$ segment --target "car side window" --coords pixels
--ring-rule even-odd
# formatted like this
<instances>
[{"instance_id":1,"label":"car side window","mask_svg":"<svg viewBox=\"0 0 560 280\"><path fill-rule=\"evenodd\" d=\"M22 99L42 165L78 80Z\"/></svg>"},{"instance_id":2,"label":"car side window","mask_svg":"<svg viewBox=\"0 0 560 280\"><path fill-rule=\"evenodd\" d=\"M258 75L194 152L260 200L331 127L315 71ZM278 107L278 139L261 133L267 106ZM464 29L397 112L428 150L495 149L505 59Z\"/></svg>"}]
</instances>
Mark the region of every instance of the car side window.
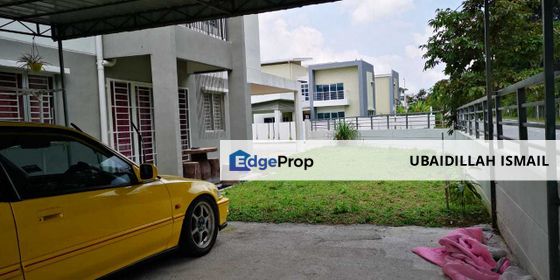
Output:
<instances>
[{"instance_id":1,"label":"car side window","mask_svg":"<svg viewBox=\"0 0 560 280\"><path fill-rule=\"evenodd\" d=\"M52 134L29 134L23 135L15 133L11 134L0 134L0 160L18 191L25 198L31 198L86 191L96 189L131 185L135 180L134 172L130 164L109 151L95 148L71 137Z\"/></svg>"}]
</instances>

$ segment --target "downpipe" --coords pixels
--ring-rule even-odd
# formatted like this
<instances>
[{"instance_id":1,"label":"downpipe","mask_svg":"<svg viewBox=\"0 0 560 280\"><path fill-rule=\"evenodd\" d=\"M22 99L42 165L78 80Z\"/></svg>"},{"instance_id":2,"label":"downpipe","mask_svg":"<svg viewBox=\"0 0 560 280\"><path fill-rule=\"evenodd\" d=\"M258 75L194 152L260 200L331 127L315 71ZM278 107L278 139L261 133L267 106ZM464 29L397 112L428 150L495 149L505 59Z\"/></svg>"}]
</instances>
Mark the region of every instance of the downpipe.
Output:
<instances>
[{"instance_id":1,"label":"downpipe","mask_svg":"<svg viewBox=\"0 0 560 280\"><path fill-rule=\"evenodd\" d=\"M105 76L104 67L113 67L116 63L116 59L110 61L104 60L103 49L103 45L102 36L100 35L95 37L96 60L98 81L98 94L99 102L100 122L101 138L101 142L107 145L109 144L108 127L107 97L106 93Z\"/></svg>"}]
</instances>

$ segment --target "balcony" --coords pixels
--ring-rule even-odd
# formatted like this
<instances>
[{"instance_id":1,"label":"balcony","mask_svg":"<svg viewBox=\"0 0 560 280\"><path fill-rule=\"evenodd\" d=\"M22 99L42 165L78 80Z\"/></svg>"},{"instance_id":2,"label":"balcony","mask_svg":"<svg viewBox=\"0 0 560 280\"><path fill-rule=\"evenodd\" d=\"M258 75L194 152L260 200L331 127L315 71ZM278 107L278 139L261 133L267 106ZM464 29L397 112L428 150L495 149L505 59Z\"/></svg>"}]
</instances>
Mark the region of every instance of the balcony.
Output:
<instances>
[{"instance_id":1,"label":"balcony","mask_svg":"<svg viewBox=\"0 0 560 280\"><path fill-rule=\"evenodd\" d=\"M343 106L348 106L349 104L349 100L346 98L343 99L331 100L329 100L313 101L313 106L316 107L324 107Z\"/></svg>"},{"instance_id":2,"label":"balcony","mask_svg":"<svg viewBox=\"0 0 560 280\"><path fill-rule=\"evenodd\" d=\"M227 19L216 19L214 20L210 20L197 22L186 24L186 27L193 30L207 35L224 41L228 41L227 23Z\"/></svg>"}]
</instances>

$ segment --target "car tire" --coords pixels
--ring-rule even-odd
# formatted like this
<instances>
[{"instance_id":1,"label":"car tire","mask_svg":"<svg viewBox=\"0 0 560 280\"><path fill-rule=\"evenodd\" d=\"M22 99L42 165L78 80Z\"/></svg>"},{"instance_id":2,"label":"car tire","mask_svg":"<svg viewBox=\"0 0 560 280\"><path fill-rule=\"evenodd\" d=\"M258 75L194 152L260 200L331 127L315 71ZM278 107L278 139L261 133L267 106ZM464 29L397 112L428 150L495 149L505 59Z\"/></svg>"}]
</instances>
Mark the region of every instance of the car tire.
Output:
<instances>
[{"instance_id":1,"label":"car tire","mask_svg":"<svg viewBox=\"0 0 560 280\"><path fill-rule=\"evenodd\" d=\"M191 257L200 257L209 253L214 245L216 241L219 229L219 221L218 212L216 204L211 198L205 197L199 197L192 202L187 211L183 222L180 239L179 250L183 255Z\"/></svg>"}]
</instances>

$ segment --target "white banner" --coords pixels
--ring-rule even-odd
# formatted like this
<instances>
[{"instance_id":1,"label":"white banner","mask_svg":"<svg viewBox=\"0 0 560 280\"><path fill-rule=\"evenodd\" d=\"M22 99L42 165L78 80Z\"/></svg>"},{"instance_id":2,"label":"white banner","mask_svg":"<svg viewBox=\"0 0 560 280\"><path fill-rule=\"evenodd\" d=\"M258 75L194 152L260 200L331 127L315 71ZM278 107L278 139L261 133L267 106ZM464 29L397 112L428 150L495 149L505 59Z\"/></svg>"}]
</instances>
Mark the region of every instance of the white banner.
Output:
<instances>
[{"instance_id":1,"label":"white banner","mask_svg":"<svg viewBox=\"0 0 560 280\"><path fill-rule=\"evenodd\" d=\"M279 180L324 181L419 180L472 180L483 181L495 180L502 181L537 181L558 180L558 163L560 152L558 141L494 141L472 140L372 140L370 141L284 141L270 142L248 141L221 141L220 148L221 180L228 181L248 181L252 180L267 181Z\"/></svg>"}]
</instances>

